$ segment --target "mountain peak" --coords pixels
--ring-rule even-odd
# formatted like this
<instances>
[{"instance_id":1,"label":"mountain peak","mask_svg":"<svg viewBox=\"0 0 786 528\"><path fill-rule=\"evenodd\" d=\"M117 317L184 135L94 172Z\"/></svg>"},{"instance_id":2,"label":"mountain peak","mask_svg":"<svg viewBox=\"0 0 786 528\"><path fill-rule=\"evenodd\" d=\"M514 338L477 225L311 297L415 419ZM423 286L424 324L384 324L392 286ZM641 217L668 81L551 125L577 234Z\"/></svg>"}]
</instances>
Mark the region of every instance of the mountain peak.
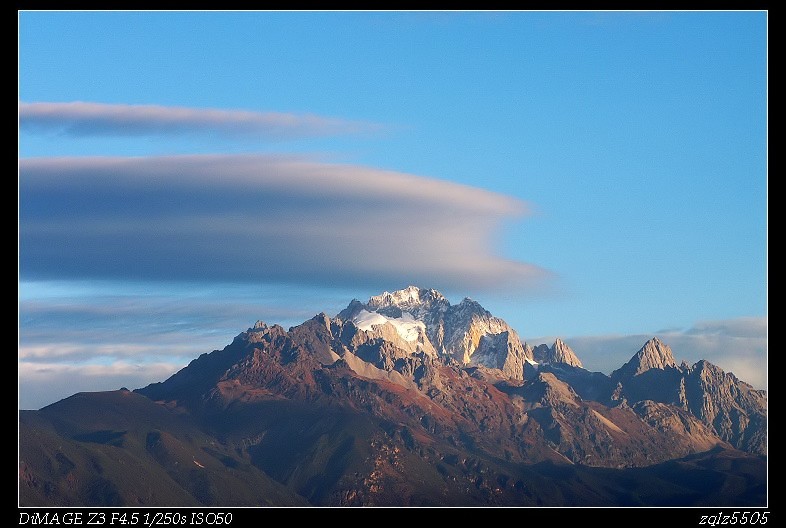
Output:
<instances>
[{"instance_id":1,"label":"mountain peak","mask_svg":"<svg viewBox=\"0 0 786 528\"><path fill-rule=\"evenodd\" d=\"M583 365L572 349L563 341L557 337L554 343L551 347L545 344L539 345L532 350L532 355L537 363L562 363L577 367L583 368Z\"/></svg>"},{"instance_id":2,"label":"mountain peak","mask_svg":"<svg viewBox=\"0 0 786 528\"><path fill-rule=\"evenodd\" d=\"M382 294L370 297L367 305L374 308L381 308L393 306L404 309L415 307L446 299L438 290L422 288L412 285L410 285L403 289L391 292L385 291Z\"/></svg>"},{"instance_id":3,"label":"mountain peak","mask_svg":"<svg viewBox=\"0 0 786 528\"><path fill-rule=\"evenodd\" d=\"M676 368L677 364L674 358L671 348L658 338L654 337L643 345L641 349L624 365L612 374L617 376L624 375L628 377L638 375L650 369L657 369Z\"/></svg>"},{"instance_id":4,"label":"mountain peak","mask_svg":"<svg viewBox=\"0 0 786 528\"><path fill-rule=\"evenodd\" d=\"M642 348L637 352L637 356L640 358L642 365L651 368L663 368L667 366L676 367L677 365L672 352L671 348L657 337L654 337L646 342Z\"/></svg>"},{"instance_id":5,"label":"mountain peak","mask_svg":"<svg viewBox=\"0 0 786 528\"><path fill-rule=\"evenodd\" d=\"M553 362L565 363L577 367L583 367L582 363L571 348L559 338L556 338L554 345L552 347Z\"/></svg>"},{"instance_id":6,"label":"mountain peak","mask_svg":"<svg viewBox=\"0 0 786 528\"><path fill-rule=\"evenodd\" d=\"M522 343L515 331L503 320L493 316L476 301L467 297L454 306L437 290L411 285L403 289L371 296L366 304L354 301L336 317L342 321L351 321L362 331L372 331L389 321L404 340L410 343L402 348L431 351L438 356L449 356L464 364L469 364L472 356L481 345L481 340L487 338L476 361L478 364L498 366L519 380L523 376L521 363L525 355Z\"/></svg>"}]
</instances>

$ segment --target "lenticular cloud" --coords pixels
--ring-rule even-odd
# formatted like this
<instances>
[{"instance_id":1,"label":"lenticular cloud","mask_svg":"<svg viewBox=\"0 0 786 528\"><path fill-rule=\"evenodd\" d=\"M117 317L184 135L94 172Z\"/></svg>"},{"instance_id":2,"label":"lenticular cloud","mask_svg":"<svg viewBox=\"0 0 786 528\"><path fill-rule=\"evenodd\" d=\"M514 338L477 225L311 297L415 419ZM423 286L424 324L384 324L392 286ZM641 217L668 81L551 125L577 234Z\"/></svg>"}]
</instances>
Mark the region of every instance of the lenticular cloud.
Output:
<instances>
[{"instance_id":1,"label":"lenticular cloud","mask_svg":"<svg viewBox=\"0 0 786 528\"><path fill-rule=\"evenodd\" d=\"M503 224L527 213L527 203L477 188L419 176L359 166L332 164L311 159L273 156L203 155L136 158L53 158L20 160L20 274L26 278L103 278L275 281L328 285L375 285L402 282L419 282L446 288L534 287L548 274L534 265L500 258L491 242Z\"/></svg>"},{"instance_id":2,"label":"lenticular cloud","mask_svg":"<svg viewBox=\"0 0 786 528\"><path fill-rule=\"evenodd\" d=\"M194 133L257 137L265 139L288 139L366 133L380 129L378 125L356 121L351 121L308 114L300 114L235 110L193 108L150 105L105 104L88 102L74 102L62 103L39 102L35 103L19 103L20 126L27 131L53 131L75 136L117 136L166 135Z\"/></svg>"}]
</instances>

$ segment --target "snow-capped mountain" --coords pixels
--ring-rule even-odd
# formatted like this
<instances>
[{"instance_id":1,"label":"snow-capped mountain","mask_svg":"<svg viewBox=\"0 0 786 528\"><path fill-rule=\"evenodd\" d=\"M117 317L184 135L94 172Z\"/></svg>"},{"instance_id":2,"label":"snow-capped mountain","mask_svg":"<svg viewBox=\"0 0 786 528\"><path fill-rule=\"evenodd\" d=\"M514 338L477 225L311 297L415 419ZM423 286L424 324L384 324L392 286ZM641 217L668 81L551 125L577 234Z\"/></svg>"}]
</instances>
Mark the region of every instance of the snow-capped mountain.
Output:
<instances>
[{"instance_id":1,"label":"snow-capped mountain","mask_svg":"<svg viewBox=\"0 0 786 528\"><path fill-rule=\"evenodd\" d=\"M355 300L336 317L340 320L353 323L361 330L394 342L402 349L415 353L420 352L454 359L462 365L476 365L499 370L508 378L523 379L525 364L560 363L581 367L582 363L571 349L560 338L550 347L544 344L533 348L522 341L516 331L505 321L491 314L475 301L465 297L459 304L453 305L437 290L409 286L403 289L374 296L365 303Z\"/></svg>"},{"instance_id":2,"label":"snow-capped mountain","mask_svg":"<svg viewBox=\"0 0 786 528\"><path fill-rule=\"evenodd\" d=\"M322 313L290 329L258 321L221 350L203 354L165 381L131 392L81 393L40 410L20 413L20 501L26 504L187 505L574 505L687 504L763 504L766 496L767 395L706 361L678 365L670 348L656 337L646 343L628 362L611 375L585 370L575 353L560 338L552 345L527 346L509 325L469 298L453 305L436 290L410 287L352 303L334 318Z\"/></svg>"},{"instance_id":3,"label":"snow-capped mountain","mask_svg":"<svg viewBox=\"0 0 786 528\"><path fill-rule=\"evenodd\" d=\"M451 357L463 365L473 364L502 369L510 378L523 379L523 362L526 358L533 359L527 353L516 331L503 320L492 315L474 300L466 298L456 305L452 305L439 291L409 286L404 289L371 297L365 304L355 300L337 316L339 320L351 322L364 331L382 334L386 325L394 326L399 338L407 343L401 347L416 352L434 353L442 357Z\"/></svg>"}]
</instances>

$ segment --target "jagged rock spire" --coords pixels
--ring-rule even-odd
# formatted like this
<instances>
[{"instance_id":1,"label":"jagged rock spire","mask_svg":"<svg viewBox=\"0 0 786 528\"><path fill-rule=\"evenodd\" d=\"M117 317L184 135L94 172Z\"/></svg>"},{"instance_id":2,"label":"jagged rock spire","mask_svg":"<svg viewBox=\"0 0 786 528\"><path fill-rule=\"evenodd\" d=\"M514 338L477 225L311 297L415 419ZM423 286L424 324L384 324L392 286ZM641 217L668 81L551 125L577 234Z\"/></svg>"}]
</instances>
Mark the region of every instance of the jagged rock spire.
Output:
<instances>
[{"instance_id":1,"label":"jagged rock spire","mask_svg":"<svg viewBox=\"0 0 786 528\"><path fill-rule=\"evenodd\" d=\"M630 377L638 375L650 369L657 369L676 368L677 364L674 358L671 348L655 336L643 345L641 349L623 366L612 373L612 378Z\"/></svg>"}]
</instances>

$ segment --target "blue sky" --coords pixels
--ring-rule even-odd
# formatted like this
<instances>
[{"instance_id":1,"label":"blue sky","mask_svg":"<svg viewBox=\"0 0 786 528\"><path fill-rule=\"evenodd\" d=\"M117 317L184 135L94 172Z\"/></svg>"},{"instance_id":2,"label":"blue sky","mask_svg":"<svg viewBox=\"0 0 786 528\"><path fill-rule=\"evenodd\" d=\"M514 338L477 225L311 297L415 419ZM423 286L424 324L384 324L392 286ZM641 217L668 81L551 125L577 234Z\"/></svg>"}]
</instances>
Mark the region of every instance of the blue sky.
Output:
<instances>
[{"instance_id":1,"label":"blue sky","mask_svg":"<svg viewBox=\"0 0 786 528\"><path fill-rule=\"evenodd\" d=\"M76 391L135 386L162 379L200 353L222 347L258 318L291 326L322 310L333 316L351 300L416 283L440 289L453 301L469 295L507 321L529 342L565 337L588 368L607 372L623 363L650 336L659 335L689 362L705 357L755 385L766 386L767 276L767 16L765 12L235 13L21 12L19 16L20 186L20 406L39 407Z\"/></svg>"}]
</instances>

